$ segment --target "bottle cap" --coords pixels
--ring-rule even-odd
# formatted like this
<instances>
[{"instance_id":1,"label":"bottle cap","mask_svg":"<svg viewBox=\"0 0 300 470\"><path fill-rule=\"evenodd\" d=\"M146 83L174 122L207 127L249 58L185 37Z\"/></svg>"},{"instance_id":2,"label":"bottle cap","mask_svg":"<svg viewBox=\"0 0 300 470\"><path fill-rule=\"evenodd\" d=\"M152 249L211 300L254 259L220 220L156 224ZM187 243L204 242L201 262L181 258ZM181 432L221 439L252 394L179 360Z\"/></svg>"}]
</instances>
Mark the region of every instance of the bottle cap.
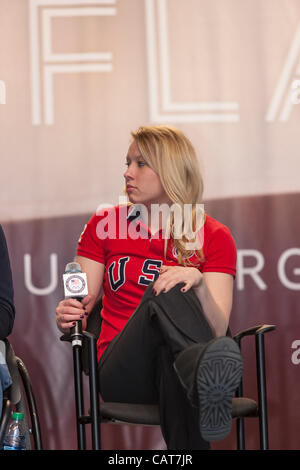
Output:
<instances>
[{"instance_id":1,"label":"bottle cap","mask_svg":"<svg viewBox=\"0 0 300 470\"><path fill-rule=\"evenodd\" d=\"M23 420L24 414L21 412L13 412L12 417L14 419L19 421Z\"/></svg>"}]
</instances>

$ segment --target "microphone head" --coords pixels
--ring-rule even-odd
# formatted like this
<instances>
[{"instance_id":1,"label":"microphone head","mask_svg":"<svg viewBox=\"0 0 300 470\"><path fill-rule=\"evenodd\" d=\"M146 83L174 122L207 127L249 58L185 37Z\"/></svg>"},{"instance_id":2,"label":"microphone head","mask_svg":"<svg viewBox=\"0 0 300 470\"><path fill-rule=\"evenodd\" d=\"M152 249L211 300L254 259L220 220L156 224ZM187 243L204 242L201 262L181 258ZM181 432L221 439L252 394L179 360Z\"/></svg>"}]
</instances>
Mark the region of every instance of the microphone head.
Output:
<instances>
[{"instance_id":1,"label":"microphone head","mask_svg":"<svg viewBox=\"0 0 300 470\"><path fill-rule=\"evenodd\" d=\"M63 275L64 288L65 294L65 298L74 298L80 300L88 295L87 278L86 273L82 273L82 270L80 264L75 262L71 262L66 265L65 272Z\"/></svg>"},{"instance_id":2,"label":"microphone head","mask_svg":"<svg viewBox=\"0 0 300 470\"><path fill-rule=\"evenodd\" d=\"M75 262L72 262L67 264L65 269L65 273L76 273L80 272L81 274L82 270L80 264Z\"/></svg>"}]
</instances>

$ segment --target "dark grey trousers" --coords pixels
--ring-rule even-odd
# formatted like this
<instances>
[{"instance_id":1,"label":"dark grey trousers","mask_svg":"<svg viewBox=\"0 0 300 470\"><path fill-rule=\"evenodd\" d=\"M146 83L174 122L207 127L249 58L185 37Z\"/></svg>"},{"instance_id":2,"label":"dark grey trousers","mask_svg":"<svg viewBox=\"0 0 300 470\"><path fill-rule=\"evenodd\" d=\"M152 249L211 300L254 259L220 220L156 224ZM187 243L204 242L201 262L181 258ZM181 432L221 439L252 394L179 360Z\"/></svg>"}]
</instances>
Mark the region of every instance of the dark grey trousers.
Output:
<instances>
[{"instance_id":1,"label":"dark grey trousers","mask_svg":"<svg viewBox=\"0 0 300 470\"><path fill-rule=\"evenodd\" d=\"M209 444L201 438L199 427L198 407L193 406L188 398L187 394L191 395L193 375L189 370L196 364L205 344L213 338L212 332L203 312L200 302L192 289L183 294L180 290L183 284L179 284L168 292L154 297L152 290L152 284L148 287L138 307L123 329L108 346L100 359L99 368L100 393L104 401L113 402L137 403L149 404L158 403L160 408L161 428L168 450L196 450L209 449ZM187 364L180 364L181 369L181 382L178 377L173 366L174 361L180 352L192 346L191 350L195 356L192 361ZM184 376L186 383L181 383ZM199 344L199 348L193 345Z\"/></svg>"}]
</instances>

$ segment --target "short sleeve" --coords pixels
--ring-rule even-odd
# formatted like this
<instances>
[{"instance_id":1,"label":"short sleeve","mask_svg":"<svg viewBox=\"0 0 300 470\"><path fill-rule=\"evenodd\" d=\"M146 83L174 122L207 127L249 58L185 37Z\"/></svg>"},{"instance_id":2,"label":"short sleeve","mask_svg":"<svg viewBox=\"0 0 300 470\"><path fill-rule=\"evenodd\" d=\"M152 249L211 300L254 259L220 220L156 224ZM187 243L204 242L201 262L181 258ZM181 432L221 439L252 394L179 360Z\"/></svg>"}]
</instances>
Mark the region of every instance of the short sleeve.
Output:
<instances>
[{"instance_id":1,"label":"short sleeve","mask_svg":"<svg viewBox=\"0 0 300 470\"><path fill-rule=\"evenodd\" d=\"M80 256L91 259L100 263L105 264L105 258L104 241L99 238L97 234L97 225L99 222L99 217L95 213L89 221L85 226L78 242L77 251L77 255Z\"/></svg>"},{"instance_id":2,"label":"short sleeve","mask_svg":"<svg viewBox=\"0 0 300 470\"><path fill-rule=\"evenodd\" d=\"M237 252L235 242L229 230L226 226L222 226L215 230L208 241L204 254L205 260L202 268L202 272L221 272L231 274L234 278L236 274L236 266Z\"/></svg>"}]
</instances>

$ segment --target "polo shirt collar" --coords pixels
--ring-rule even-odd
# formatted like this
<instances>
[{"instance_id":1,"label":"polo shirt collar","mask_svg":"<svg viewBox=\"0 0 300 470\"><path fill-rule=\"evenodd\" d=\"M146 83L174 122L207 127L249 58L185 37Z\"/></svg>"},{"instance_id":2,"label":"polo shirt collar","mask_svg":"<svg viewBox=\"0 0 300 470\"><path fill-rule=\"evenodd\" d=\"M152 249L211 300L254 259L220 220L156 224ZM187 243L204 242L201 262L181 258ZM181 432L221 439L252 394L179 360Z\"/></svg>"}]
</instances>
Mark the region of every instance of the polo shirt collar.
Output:
<instances>
[{"instance_id":1,"label":"polo shirt collar","mask_svg":"<svg viewBox=\"0 0 300 470\"><path fill-rule=\"evenodd\" d=\"M141 220L141 215L142 213L141 208L139 204L134 204L130 206L129 209L128 213L127 218L128 221L137 220Z\"/></svg>"},{"instance_id":2,"label":"polo shirt collar","mask_svg":"<svg viewBox=\"0 0 300 470\"><path fill-rule=\"evenodd\" d=\"M149 233L152 236L150 231L143 218L143 209L141 205L139 204L132 204L129 208L128 212L127 219L130 222L134 220L146 229ZM159 229L157 233L164 233L164 229Z\"/></svg>"}]
</instances>

